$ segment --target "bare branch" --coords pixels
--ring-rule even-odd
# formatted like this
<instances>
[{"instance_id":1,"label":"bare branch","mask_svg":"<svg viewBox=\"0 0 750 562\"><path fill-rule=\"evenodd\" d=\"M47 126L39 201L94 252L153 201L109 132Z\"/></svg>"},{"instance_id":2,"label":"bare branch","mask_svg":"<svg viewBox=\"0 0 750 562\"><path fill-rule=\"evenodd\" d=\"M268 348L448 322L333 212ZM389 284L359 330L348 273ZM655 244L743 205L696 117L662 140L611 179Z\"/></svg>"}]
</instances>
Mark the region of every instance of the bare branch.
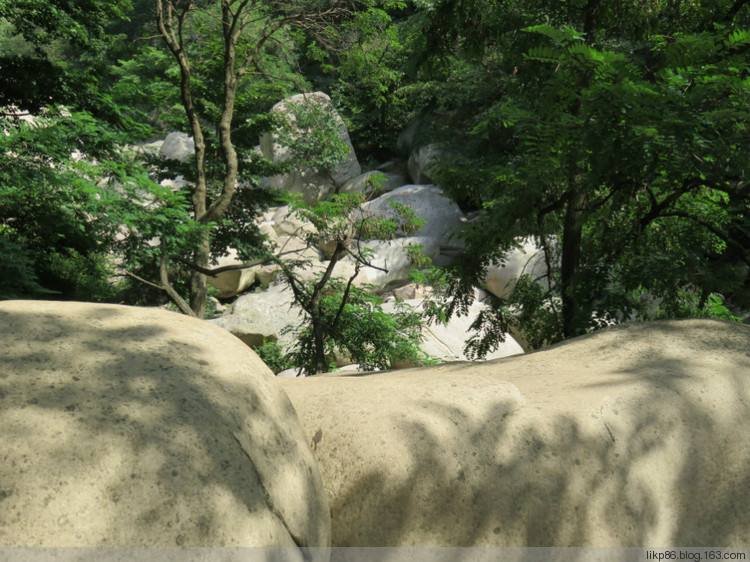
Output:
<instances>
[{"instance_id":1,"label":"bare branch","mask_svg":"<svg viewBox=\"0 0 750 562\"><path fill-rule=\"evenodd\" d=\"M355 267L355 271L353 275L349 278L346 288L342 296L340 305L335 317L332 323L331 328L335 330L337 329L338 323L341 315L349 299L349 294L352 286L355 279L358 275L360 271L360 264L356 263Z\"/></svg>"},{"instance_id":2,"label":"bare branch","mask_svg":"<svg viewBox=\"0 0 750 562\"><path fill-rule=\"evenodd\" d=\"M301 252L303 250L290 250L275 255L246 262L213 268L206 268L198 265L190 261L175 255L170 255L169 257L198 272L211 277L215 277L221 273L229 271L241 270L260 265L271 263L276 263L278 259L282 256Z\"/></svg>"},{"instance_id":3,"label":"bare branch","mask_svg":"<svg viewBox=\"0 0 750 562\"><path fill-rule=\"evenodd\" d=\"M157 284L149 281L129 271L125 271L124 275L132 278L150 287L166 292L168 295L183 313L192 317L196 317L195 314L186 302L173 288L169 283L165 284ZM162 279L166 279L166 267L162 273L162 264L160 264L160 276Z\"/></svg>"},{"instance_id":4,"label":"bare branch","mask_svg":"<svg viewBox=\"0 0 750 562\"><path fill-rule=\"evenodd\" d=\"M356 253L349 249L350 248L345 248L345 252L352 256L356 262L365 266L387 273L390 271L386 268L382 268L371 263L366 260L362 257L361 252Z\"/></svg>"},{"instance_id":5,"label":"bare branch","mask_svg":"<svg viewBox=\"0 0 750 562\"><path fill-rule=\"evenodd\" d=\"M189 305L174 289L170 283L168 277L168 261L165 247L162 242L162 254L160 262L160 279L163 289L183 313L189 316L196 317L196 315Z\"/></svg>"},{"instance_id":6,"label":"bare branch","mask_svg":"<svg viewBox=\"0 0 750 562\"><path fill-rule=\"evenodd\" d=\"M163 290L162 286L149 281L129 271L125 271L125 272L119 276L127 276L132 278L142 283L157 289L159 290Z\"/></svg>"}]
</instances>

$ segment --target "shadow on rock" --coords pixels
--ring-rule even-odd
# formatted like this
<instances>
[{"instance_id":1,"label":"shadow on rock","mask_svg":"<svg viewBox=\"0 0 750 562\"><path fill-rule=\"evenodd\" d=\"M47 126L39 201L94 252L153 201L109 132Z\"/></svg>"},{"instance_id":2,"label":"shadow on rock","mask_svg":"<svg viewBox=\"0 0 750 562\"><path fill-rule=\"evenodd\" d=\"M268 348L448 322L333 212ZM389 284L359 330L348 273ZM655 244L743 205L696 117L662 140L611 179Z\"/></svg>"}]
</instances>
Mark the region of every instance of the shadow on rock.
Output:
<instances>
[{"instance_id":1,"label":"shadow on rock","mask_svg":"<svg viewBox=\"0 0 750 562\"><path fill-rule=\"evenodd\" d=\"M314 460L301 430L295 411L267 368L243 343L210 324L163 311L107 305L21 301L0 302L0 337L3 353L0 362L0 422L3 428L0 473L0 545L9 546L266 546L327 545L330 531L328 508Z\"/></svg>"},{"instance_id":2,"label":"shadow on rock","mask_svg":"<svg viewBox=\"0 0 750 562\"><path fill-rule=\"evenodd\" d=\"M332 508L334 546L740 546L750 544L750 391L750 329L746 326L703 320L630 325L613 328L528 355L481 363L465 363L356 377L328 375L303 381L283 381L308 433L323 432L315 451Z\"/></svg>"}]
</instances>

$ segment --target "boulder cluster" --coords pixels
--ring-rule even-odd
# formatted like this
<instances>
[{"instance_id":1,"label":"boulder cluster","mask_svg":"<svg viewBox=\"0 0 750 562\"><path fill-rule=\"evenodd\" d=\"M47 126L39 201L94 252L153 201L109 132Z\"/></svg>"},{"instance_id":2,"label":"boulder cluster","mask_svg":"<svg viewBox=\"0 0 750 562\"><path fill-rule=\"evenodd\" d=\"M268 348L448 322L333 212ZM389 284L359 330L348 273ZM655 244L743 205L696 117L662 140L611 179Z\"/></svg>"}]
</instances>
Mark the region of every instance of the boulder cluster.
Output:
<instances>
[{"instance_id":1,"label":"boulder cluster","mask_svg":"<svg viewBox=\"0 0 750 562\"><path fill-rule=\"evenodd\" d=\"M359 210L362 216L393 218L392 202L409 207L425 224L417 232L400 232L392 240L358 239L351 242L372 252L371 267L363 267L355 280L356 286L366 286L386 302L398 298L411 308L421 309L424 291L409 280L413 268L406 248L416 245L436 266L455 263L463 248L455 233L461 225L471 220L439 187L431 183L430 166L446 155L436 144L413 148L408 129L400 142L409 159L401 162L387 162L363 173L343 121L334 111L326 94L317 92L293 96L278 103L271 109L293 123L295 117L290 109L303 103L318 104L332 113L340 129L340 138L348 148L347 156L327 174L304 168L268 178L265 183L279 189L298 194L307 202L318 201L333 193L365 193L368 197ZM277 266L257 265L252 267L222 272L208 281L220 291L219 299L235 299L213 323L228 330L250 346L276 340L286 352L294 343L294 335L284 330L301 324L303 312L294 305L292 291L281 281ZM522 241L505 262L489 268L483 289L477 289L476 299L467 316L455 317L446 325L425 326L422 351L435 358L446 361L466 359L464 348L469 326L484 308L485 290L501 297L510 294L520 274L531 273L542 277L546 271L540 250L530 241ZM297 252L295 258L308 260L310 265L303 274L309 278L326 270L331 251L323 239L317 246L310 246L301 238L316 228L285 206L270 209L254 218L258 227L275 248ZM152 144L164 157L184 161L193 153L192 139L184 133L171 133L164 141ZM274 162L285 161L293 155L272 134L262 136L257 150ZM487 358L497 358L524 352L523 347L508 334L505 343ZM355 259L347 257L336 264L334 275L348 280L355 270ZM231 248L228 254L217 258L217 267L242 264ZM178 187L183 185L181 177L171 182ZM346 359L339 359L339 367L346 367Z\"/></svg>"}]
</instances>

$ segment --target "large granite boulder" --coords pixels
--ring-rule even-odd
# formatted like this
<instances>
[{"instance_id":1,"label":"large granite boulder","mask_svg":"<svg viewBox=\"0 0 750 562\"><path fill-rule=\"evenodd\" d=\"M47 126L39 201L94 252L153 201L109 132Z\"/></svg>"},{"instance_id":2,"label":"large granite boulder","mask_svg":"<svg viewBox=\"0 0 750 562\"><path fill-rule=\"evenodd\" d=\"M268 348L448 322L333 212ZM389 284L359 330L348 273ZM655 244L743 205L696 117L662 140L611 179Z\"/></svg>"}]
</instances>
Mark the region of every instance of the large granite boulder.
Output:
<instances>
[{"instance_id":1,"label":"large granite boulder","mask_svg":"<svg viewBox=\"0 0 750 562\"><path fill-rule=\"evenodd\" d=\"M213 276L207 276L207 283L220 291L219 298L229 298L251 287L256 280L256 267L247 267L249 268L236 269L224 271ZM229 248L227 254L218 258L215 268L228 266L239 265L243 263L239 258L237 251L233 248Z\"/></svg>"},{"instance_id":2,"label":"large granite boulder","mask_svg":"<svg viewBox=\"0 0 750 562\"><path fill-rule=\"evenodd\" d=\"M430 184L434 183L433 173L433 167L440 162L448 158L448 153L438 144L433 144L435 143L422 146L410 155L407 166L409 175L412 181L416 184Z\"/></svg>"},{"instance_id":3,"label":"large granite boulder","mask_svg":"<svg viewBox=\"0 0 750 562\"><path fill-rule=\"evenodd\" d=\"M488 306L476 299L468 308L463 315L455 314L446 324L436 323L424 325L422 330L424 339L419 348L425 353L442 361L448 361L469 360L464 351L467 339L472 335L471 326L481 312ZM524 348L508 333L504 341L484 359L491 360L524 353ZM424 299L419 298L409 299L403 298L400 303L413 310L422 311ZM393 313L397 310L395 301L390 301L383 304L383 312ZM410 363L404 362L393 367L400 368L414 366Z\"/></svg>"},{"instance_id":4,"label":"large granite boulder","mask_svg":"<svg viewBox=\"0 0 750 562\"><path fill-rule=\"evenodd\" d=\"M159 152L162 157L182 162L186 162L194 155L195 147L193 137L185 133L179 132L170 132L161 144Z\"/></svg>"},{"instance_id":5,"label":"large granite boulder","mask_svg":"<svg viewBox=\"0 0 750 562\"><path fill-rule=\"evenodd\" d=\"M388 192L407 184L406 179L403 174L393 171L388 171L372 170L361 174L347 181L343 186L340 191L342 193L361 192L359 193L378 193Z\"/></svg>"},{"instance_id":6,"label":"large granite boulder","mask_svg":"<svg viewBox=\"0 0 750 562\"><path fill-rule=\"evenodd\" d=\"M289 333L284 333L285 329L299 325L303 318L301 309L294 306L294 296L292 290L285 284L271 285L267 290L254 292L240 296L232 305L230 313L208 321L230 332L249 346L253 347L261 344L265 341L275 341L280 343L285 350L289 349L294 341L294 336Z\"/></svg>"},{"instance_id":7,"label":"large granite boulder","mask_svg":"<svg viewBox=\"0 0 750 562\"><path fill-rule=\"evenodd\" d=\"M296 547L327 545L330 539L330 513L316 464L294 409L268 368L243 343L212 324L161 310L111 305L62 302L8 301L0 303L0 476L0 546L279 546Z\"/></svg>"},{"instance_id":8,"label":"large granite boulder","mask_svg":"<svg viewBox=\"0 0 750 562\"><path fill-rule=\"evenodd\" d=\"M482 363L459 363L384 373L331 375L281 381L299 413L315 451L332 507L334 546L434 545L438 546L750 546L750 357L750 326L705 320L623 324L530 354Z\"/></svg>"},{"instance_id":9,"label":"large granite boulder","mask_svg":"<svg viewBox=\"0 0 750 562\"><path fill-rule=\"evenodd\" d=\"M424 226L412 235L431 239L439 248L437 255L431 257L434 264L442 266L454 263L464 248L460 242L452 236L465 221L465 216L456 203L449 198L440 188L433 185L404 185L363 204L360 209L364 217L397 218L391 204L393 202L411 208L418 217L425 220ZM398 235L405 236L405 232L399 231Z\"/></svg>"},{"instance_id":10,"label":"large granite boulder","mask_svg":"<svg viewBox=\"0 0 750 562\"><path fill-rule=\"evenodd\" d=\"M484 281L486 290L501 298L506 298L513 292L520 277L524 275L529 275L544 287L548 289L548 270L543 248L539 248L531 238L518 240L518 246L506 254L502 261L490 265L487 269Z\"/></svg>"},{"instance_id":11,"label":"large granite boulder","mask_svg":"<svg viewBox=\"0 0 750 562\"><path fill-rule=\"evenodd\" d=\"M321 91L294 95L279 102L272 107L271 111L281 115L294 127L296 122L293 109L295 105L316 104L332 112L336 120L340 123L339 138L348 145L349 151L344 159L329 174L322 174L312 169L299 169L293 172L270 177L270 185L278 189L300 193L307 202L319 201L344 185L346 181L357 176L362 172L344 123L331 104L329 96ZM277 135L265 134L260 138L260 148L264 157L275 162L284 162L294 156L291 149L279 143ZM306 135L306 130L299 130L297 134Z\"/></svg>"},{"instance_id":12,"label":"large granite boulder","mask_svg":"<svg viewBox=\"0 0 750 562\"><path fill-rule=\"evenodd\" d=\"M397 218L389 201L403 205L412 209L418 217L426 221L423 227L413 235L434 238L439 244L447 244L453 231L462 224L464 216L459 207L438 187L431 185L404 185L362 205L362 213L366 216L389 218Z\"/></svg>"},{"instance_id":13,"label":"large granite boulder","mask_svg":"<svg viewBox=\"0 0 750 562\"><path fill-rule=\"evenodd\" d=\"M372 252L372 257L367 261L374 267L364 266L355 280L355 286L370 285L374 293L379 293L391 286L402 285L408 281L413 267L408 248L419 246L422 254L434 260L439 254L439 244L432 238L421 236L411 236L387 241L380 241L372 240L354 243L353 246L358 250L367 250ZM350 270L354 271L355 262L350 256L340 262L341 267L334 270L334 273L346 278Z\"/></svg>"},{"instance_id":14,"label":"large granite boulder","mask_svg":"<svg viewBox=\"0 0 750 562\"><path fill-rule=\"evenodd\" d=\"M266 288L239 296L227 313L209 321L231 333L251 347L259 345L266 341L277 341L284 351L290 351L296 340L296 335L287 329L299 326L304 318L304 312L295 305L293 292L286 283L277 281ZM361 243L361 247L375 252L369 262L376 267L362 266L354 281L356 287L366 285L374 292L381 292L390 286L402 285L408 280L412 265L405 245L421 245L423 253L434 258L438 252L438 247L432 239L421 237L407 237L389 241L366 241ZM318 261L312 260L308 267L297 271L301 279L311 280L323 274L331 263L326 260ZM333 277L348 280L356 273L356 262L347 256L336 264L333 271ZM255 279L262 269L257 267L241 270L246 276L253 275ZM464 336L462 331L458 337Z\"/></svg>"}]
</instances>

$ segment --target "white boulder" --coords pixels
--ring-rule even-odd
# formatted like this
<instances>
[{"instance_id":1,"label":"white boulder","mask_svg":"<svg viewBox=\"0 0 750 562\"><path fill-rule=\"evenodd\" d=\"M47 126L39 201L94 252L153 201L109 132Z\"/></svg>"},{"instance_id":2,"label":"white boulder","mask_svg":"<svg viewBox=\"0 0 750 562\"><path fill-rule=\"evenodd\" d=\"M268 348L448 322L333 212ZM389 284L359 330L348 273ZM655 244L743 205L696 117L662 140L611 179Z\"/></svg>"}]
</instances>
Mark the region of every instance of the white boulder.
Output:
<instances>
[{"instance_id":1,"label":"white boulder","mask_svg":"<svg viewBox=\"0 0 750 562\"><path fill-rule=\"evenodd\" d=\"M354 281L355 286L371 285L373 293L379 293L391 286L399 286L408 282L413 267L406 247L410 245L418 245L422 247L421 252L432 259L439 255L439 246L433 239L425 237L407 237L386 241L369 240L357 242L353 242L351 246L353 252L357 252L367 249L374 253L367 259L371 266L362 265L358 274ZM350 256L346 256L334 266L333 277L338 277L347 280L355 273L356 260ZM300 276L304 279L312 279L322 274L329 267L330 261L326 260L315 263L300 272Z\"/></svg>"},{"instance_id":2,"label":"white boulder","mask_svg":"<svg viewBox=\"0 0 750 562\"><path fill-rule=\"evenodd\" d=\"M332 111L336 119L340 124L339 138L348 145L349 151L345 158L331 171L330 176L311 169L300 169L294 172L270 177L270 185L276 188L293 192L301 193L304 199L309 202L320 200L344 185L346 181L357 176L361 173L361 169L343 121L332 107L329 96L321 92L314 92L295 95L285 99L273 106L271 111L282 115L293 125L295 119L293 115L291 106L305 104L316 104ZM290 159L293 155L290 149L280 144L276 135L264 134L260 140L260 148L264 157L275 162L282 162ZM298 133L303 136L306 132L302 130Z\"/></svg>"},{"instance_id":3,"label":"white boulder","mask_svg":"<svg viewBox=\"0 0 750 562\"><path fill-rule=\"evenodd\" d=\"M347 181L340 190L341 193L359 192L364 193L379 193L390 192L397 188L407 184L406 178L401 174L397 172L382 172L378 170L371 170L355 177Z\"/></svg>"},{"instance_id":4,"label":"white boulder","mask_svg":"<svg viewBox=\"0 0 750 562\"><path fill-rule=\"evenodd\" d=\"M368 262L376 267L362 267L359 275L355 281L357 285L369 284L373 286L374 292L380 292L389 286L402 285L408 281L413 267L406 246L421 246L421 253L432 259L437 257L439 253L439 244L432 238L424 236L411 236L387 241L365 241L353 244L374 252ZM343 262L353 269L355 261L351 258L346 258Z\"/></svg>"},{"instance_id":5,"label":"white boulder","mask_svg":"<svg viewBox=\"0 0 750 562\"><path fill-rule=\"evenodd\" d=\"M407 165L409 175L415 184L430 184L434 183L434 179L431 173L431 167L447 157L445 150L441 148L439 144L429 144L421 147L410 155Z\"/></svg>"},{"instance_id":6,"label":"white boulder","mask_svg":"<svg viewBox=\"0 0 750 562\"><path fill-rule=\"evenodd\" d=\"M464 361L469 359L464 352L466 341L471 334L470 326L487 306L476 299L469 308L466 315L454 315L447 324L434 323L423 327L424 340L420 347L423 352L442 361ZM496 359L524 353L523 349L510 334L506 334L504 342L494 351L486 356L487 360ZM419 311L423 310L423 299L402 299L402 304L414 310ZM397 309L396 301L390 301L383 304L383 312L394 313ZM397 368L404 368L414 366L407 362L393 366Z\"/></svg>"},{"instance_id":7,"label":"white boulder","mask_svg":"<svg viewBox=\"0 0 750 562\"><path fill-rule=\"evenodd\" d=\"M301 310L294 306L294 297L292 291L284 285L273 285L266 290L255 292L241 296L233 303L230 314L208 321L227 330L241 340L250 347L262 344L264 340L278 341L285 351L291 346L294 340L294 335L283 333L286 328L299 325L302 320Z\"/></svg>"},{"instance_id":8,"label":"white boulder","mask_svg":"<svg viewBox=\"0 0 750 562\"><path fill-rule=\"evenodd\" d=\"M532 239L528 238L519 241L519 246L507 253L501 262L493 264L488 267L484 281L487 290L496 296L502 298L507 298L513 291L520 277L527 274L547 289L548 285L548 271L543 248L538 247Z\"/></svg>"},{"instance_id":9,"label":"white boulder","mask_svg":"<svg viewBox=\"0 0 750 562\"><path fill-rule=\"evenodd\" d=\"M179 161L184 163L195 154L195 146L192 136L181 132L172 132L167 135L160 147L160 154L166 158Z\"/></svg>"},{"instance_id":10,"label":"white boulder","mask_svg":"<svg viewBox=\"0 0 750 562\"><path fill-rule=\"evenodd\" d=\"M390 218L397 218L389 202L392 201L409 207L415 212L416 216L426 221L425 226L411 235L431 238L440 245L450 245L450 237L454 230L460 226L464 217L463 213L455 202L445 195L440 188L432 185L406 185L396 189L362 205L362 212L367 216Z\"/></svg>"},{"instance_id":11,"label":"white boulder","mask_svg":"<svg viewBox=\"0 0 750 562\"><path fill-rule=\"evenodd\" d=\"M207 283L221 291L219 298L228 298L248 289L256 281L256 277L254 268L242 268L222 272L214 276L207 276ZM217 264L212 268L226 267L224 266L237 265L243 263L237 255L237 251L233 248L229 248L228 254L217 259Z\"/></svg>"},{"instance_id":12,"label":"white boulder","mask_svg":"<svg viewBox=\"0 0 750 562\"><path fill-rule=\"evenodd\" d=\"M421 119L417 118L410 120L404 129L398 135L396 143L397 149L402 153L409 154L414 145L418 130L422 124Z\"/></svg>"}]
</instances>

